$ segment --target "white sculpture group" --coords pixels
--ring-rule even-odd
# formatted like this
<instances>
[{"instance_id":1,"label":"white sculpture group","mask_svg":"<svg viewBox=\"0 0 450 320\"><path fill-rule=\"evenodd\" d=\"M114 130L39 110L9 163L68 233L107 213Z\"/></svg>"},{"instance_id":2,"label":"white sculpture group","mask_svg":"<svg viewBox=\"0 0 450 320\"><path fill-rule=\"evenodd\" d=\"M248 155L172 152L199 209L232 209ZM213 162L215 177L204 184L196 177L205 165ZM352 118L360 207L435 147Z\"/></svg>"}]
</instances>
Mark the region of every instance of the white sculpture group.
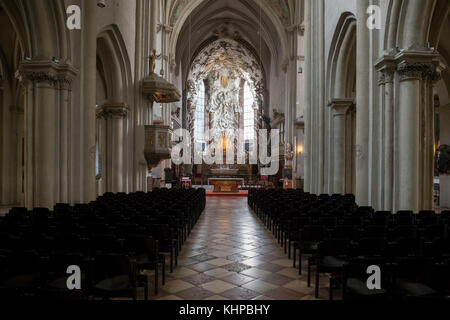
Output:
<instances>
[{"instance_id":1,"label":"white sculpture group","mask_svg":"<svg viewBox=\"0 0 450 320\"><path fill-rule=\"evenodd\" d=\"M211 81L210 94L210 100L205 109L213 115L212 137L213 141L218 141L224 138L224 137L232 141L236 138L236 130L238 126L236 126L236 114L240 114L242 111L242 107L239 101L239 94L240 88L237 82L241 79L234 79L228 75L217 73Z\"/></svg>"}]
</instances>

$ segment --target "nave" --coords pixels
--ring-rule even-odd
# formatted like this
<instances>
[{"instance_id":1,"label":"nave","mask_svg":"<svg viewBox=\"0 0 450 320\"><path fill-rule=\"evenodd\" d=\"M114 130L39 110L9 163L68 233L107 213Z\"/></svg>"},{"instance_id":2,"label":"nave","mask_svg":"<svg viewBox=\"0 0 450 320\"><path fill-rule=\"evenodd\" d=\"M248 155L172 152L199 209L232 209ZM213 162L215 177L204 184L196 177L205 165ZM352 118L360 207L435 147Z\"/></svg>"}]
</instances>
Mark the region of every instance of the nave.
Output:
<instances>
[{"instance_id":1,"label":"nave","mask_svg":"<svg viewBox=\"0 0 450 320\"><path fill-rule=\"evenodd\" d=\"M303 264L304 271L300 277L298 269L294 269L292 260L289 260L273 235L265 227L247 205L247 198L231 198L213 197L207 199L206 208L187 240L179 256L178 265L173 274L168 275L168 280L157 296L149 296L154 299L169 300L189 299L200 300L204 299L209 300L314 300L314 286L308 288L306 278L306 260ZM320 298L328 299L328 276L321 276ZM339 299L340 294L336 292L335 299Z\"/></svg>"}]
</instances>

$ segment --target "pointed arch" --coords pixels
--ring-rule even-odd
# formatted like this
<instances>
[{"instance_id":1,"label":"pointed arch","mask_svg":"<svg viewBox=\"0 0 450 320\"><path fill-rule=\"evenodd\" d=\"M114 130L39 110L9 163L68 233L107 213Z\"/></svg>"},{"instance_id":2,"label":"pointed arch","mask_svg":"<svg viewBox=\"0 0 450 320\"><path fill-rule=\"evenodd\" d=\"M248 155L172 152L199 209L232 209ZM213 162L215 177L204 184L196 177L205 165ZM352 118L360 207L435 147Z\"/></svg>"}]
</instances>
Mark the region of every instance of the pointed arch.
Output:
<instances>
[{"instance_id":1,"label":"pointed arch","mask_svg":"<svg viewBox=\"0 0 450 320\"><path fill-rule=\"evenodd\" d=\"M341 16L337 24L331 45L328 61L328 82L327 82L330 113L330 132L332 129L333 134L329 136L330 140L329 142L333 151L328 155L334 159L330 161L333 180L332 187L333 193L355 193L355 188L356 166L355 159L354 146L356 143L356 115L354 104L356 92L356 17L351 12L345 12Z\"/></svg>"},{"instance_id":2,"label":"pointed arch","mask_svg":"<svg viewBox=\"0 0 450 320\"><path fill-rule=\"evenodd\" d=\"M450 10L450 2L446 0L432 0L428 1L418 0L391 0L388 7L384 48L387 51L395 47L402 48L424 47L428 42L432 46L438 46L444 19L448 16Z\"/></svg>"},{"instance_id":3,"label":"pointed arch","mask_svg":"<svg viewBox=\"0 0 450 320\"><path fill-rule=\"evenodd\" d=\"M70 61L71 57L70 44L68 31L65 25L66 18L66 14L63 2L58 0L40 1L32 1L22 0L12 1L0 0L0 5L6 12L18 36L24 55L31 58L37 57L42 58L50 58L55 57L61 60L65 60Z\"/></svg>"},{"instance_id":4,"label":"pointed arch","mask_svg":"<svg viewBox=\"0 0 450 320\"><path fill-rule=\"evenodd\" d=\"M130 90L132 81L131 74L131 65L130 61L123 38L117 25L109 25L101 30L97 38L97 55L103 67L100 70L106 85L106 91L108 94L108 102L115 103L129 102L130 96Z\"/></svg>"},{"instance_id":5,"label":"pointed arch","mask_svg":"<svg viewBox=\"0 0 450 320\"><path fill-rule=\"evenodd\" d=\"M339 20L335 30L336 30L331 43L328 64L328 95L329 99L342 98L352 98L354 95L356 67L356 18L351 12L344 12Z\"/></svg>"}]
</instances>

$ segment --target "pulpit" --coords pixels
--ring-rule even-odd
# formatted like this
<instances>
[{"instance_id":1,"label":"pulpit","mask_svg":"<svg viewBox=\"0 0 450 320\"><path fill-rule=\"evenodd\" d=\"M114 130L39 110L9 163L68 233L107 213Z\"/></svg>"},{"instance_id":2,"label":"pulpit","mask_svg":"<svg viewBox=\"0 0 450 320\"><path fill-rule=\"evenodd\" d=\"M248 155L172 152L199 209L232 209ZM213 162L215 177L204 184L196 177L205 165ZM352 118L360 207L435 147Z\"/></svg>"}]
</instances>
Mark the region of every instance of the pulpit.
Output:
<instances>
[{"instance_id":1,"label":"pulpit","mask_svg":"<svg viewBox=\"0 0 450 320\"><path fill-rule=\"evenodd\" d=\"M157 121L153 121L153 125L145 125L145 140L144 153L147 163L149 172L163 160L170 159L171 155L172 139L172 131L169 125L165 125L163 122ZM150 107L150 113L153 114L153 106L154 102L165 104L180 101L180 95L175 86L155 73L155 64L158 57L155 50L153 50L153 54L150 58L150 74L144 78L142 85L142 91L147 97Z\"/></svg>"}]
</instances>

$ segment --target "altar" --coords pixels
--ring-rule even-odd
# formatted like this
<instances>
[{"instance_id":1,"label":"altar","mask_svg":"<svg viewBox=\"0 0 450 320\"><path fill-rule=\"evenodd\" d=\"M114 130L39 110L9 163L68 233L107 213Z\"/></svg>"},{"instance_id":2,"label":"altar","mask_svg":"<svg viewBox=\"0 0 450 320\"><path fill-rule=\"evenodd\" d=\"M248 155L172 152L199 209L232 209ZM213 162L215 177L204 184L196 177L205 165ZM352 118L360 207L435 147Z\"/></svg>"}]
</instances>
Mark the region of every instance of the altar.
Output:
<instances>
[{"instance_id":1,"label":"altar","mask_svg":"<svg viewBox=\"0 0 450 320\"><path fill-rule=\"evenodd\" d=\"M244 185L244 179L242 178L209 178L208 181L208 185L210 185L214 186L214 192L239 192L239 186Z\"/></svg>"}]
</instances>

